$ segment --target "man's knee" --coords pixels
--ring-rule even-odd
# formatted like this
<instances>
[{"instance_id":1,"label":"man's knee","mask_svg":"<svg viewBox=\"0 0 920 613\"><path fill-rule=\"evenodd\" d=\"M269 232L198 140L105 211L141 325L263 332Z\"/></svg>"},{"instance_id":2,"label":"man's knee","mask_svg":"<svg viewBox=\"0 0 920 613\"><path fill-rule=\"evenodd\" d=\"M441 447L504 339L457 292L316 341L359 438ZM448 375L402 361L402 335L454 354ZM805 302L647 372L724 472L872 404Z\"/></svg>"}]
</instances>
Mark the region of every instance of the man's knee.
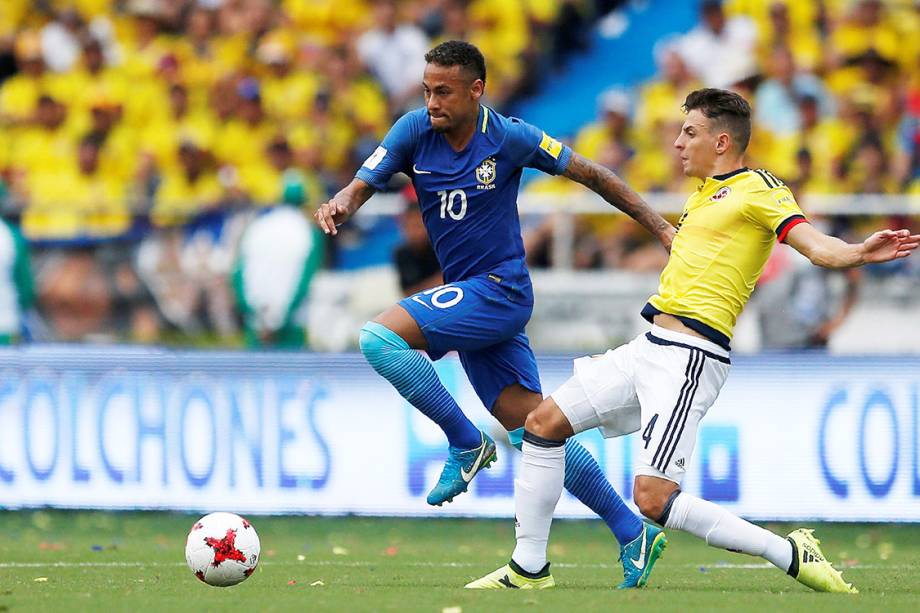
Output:
<instances>
[{"instance_id":1,"label":"man's knee","mask_svg":"<svg viewBox=\"0 0 920 613\"><path fill-rule=\"evenodd\" d=\"M376 368L378 362L390 351L402 349L409 349L409 345L397 334L380 323L369 321L362 328L359 335L359 346L362 353L371 365Z\"/></svg>"},{"instance_id":2,"label":"man's knee","mask_svg":"<svg viewBox=\"0 0 920 613\"><path fill-rule=\"evenodd\" d=\"M527 416L539 406L543 399L542 395L525 388L517 382L504 388L494 403L492 409L493 416L501 423L504 428L510 432L523 427Z\"/></svg>"},{"instance_id":3,"label":"man's knee","mask_svg":"<svg viewBox=\"0 0 920 613\"><path fill-rule=\"evenodd\" d=\"M573 434L571 426L563 413L551 398L546 398L535 410L528 414L525 423L525 430L532 434L545 439L557 441L564 440Z\"/></svg>"},{"instance_id":4,"label":"man's knee","mask_svg":"<svg viewBox=\"0 0 920 613\"><path fill-rule=\"evenodd\" d=\"M635 481L633 493L634 502L644 516L663 525L672 499L680 490L677 484L663 479L644 476L638 476Z\"/></svg>"},{"instance_id":5,"label":"man's knee","mask_svg":"<svg viewBox=\"0 0 920 613\"><path fill-rule=\"evenodd\" d=\"M633 500L643 516L657 521L661 516L663 512L665 502L663 497L657 492L646 489L641 489L637 486L633 493Z\"/></svg>"},{"instance_id":6,"label":"man's knee","mask_svg":"<svg viewBox=\"0 0 920 613\"><path fill-rule=\"evenodd\" d=\"M428 350L427 340L421 330L420 325L405 308L398 304L381 313L365 326L370 325L380 326L395 335L408 346L413 349Z\"/></svg>"},{"instance_id":7,"label":"man's knee","mask_svg":"<svg viewBox=\"0 0 920 613\"><path fill-rule=\"evenodd\" d=\"M366 357L376 349L379 339L373 332L371 326L374 322L367 322L361 329L359 333L359 348L362 354Z\"/></svg>"}]
</instances>

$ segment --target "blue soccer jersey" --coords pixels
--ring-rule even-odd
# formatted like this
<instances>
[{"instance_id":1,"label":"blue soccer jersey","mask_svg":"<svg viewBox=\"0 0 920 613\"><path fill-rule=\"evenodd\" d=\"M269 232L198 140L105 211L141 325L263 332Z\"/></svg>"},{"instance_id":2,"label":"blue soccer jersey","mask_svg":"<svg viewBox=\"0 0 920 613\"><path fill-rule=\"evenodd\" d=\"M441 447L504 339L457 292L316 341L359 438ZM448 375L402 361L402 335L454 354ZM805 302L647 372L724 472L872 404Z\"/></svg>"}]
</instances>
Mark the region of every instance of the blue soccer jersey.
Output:
<instances>
[{"instance_id":1,"label":"blue soccer jersey","mask_svg":"<svg viewBox=\"0 0 920 613\"><path fill-rule=\"evenodd\" d=\"M517 197L523 167L532 167L550 174L562 174L571 159L571 150L539 129L515 118L507 118L484 106L480 106L476 132L463 151L454 151L442 134L434 131L425 108L409 112L396 122L378 148L363 164L356 176L378 190L384 189L393 174L403 172L411 177L417 193L424 221L447 283L464 280L476 275L491 273L500 278L502 284L517 290L523 300L533 303L532 288L524 258L524 250L517 210Z\"/></svg>"}]
</instances>

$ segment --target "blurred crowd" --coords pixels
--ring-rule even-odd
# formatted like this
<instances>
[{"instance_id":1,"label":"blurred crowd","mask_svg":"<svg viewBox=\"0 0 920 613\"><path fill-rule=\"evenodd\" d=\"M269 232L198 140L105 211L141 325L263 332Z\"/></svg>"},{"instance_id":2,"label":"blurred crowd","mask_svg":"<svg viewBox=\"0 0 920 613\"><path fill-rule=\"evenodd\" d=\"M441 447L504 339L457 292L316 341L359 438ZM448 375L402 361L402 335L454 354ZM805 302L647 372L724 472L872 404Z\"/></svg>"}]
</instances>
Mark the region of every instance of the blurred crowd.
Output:
<instances>
[{"instance_id":1,"label":"blurred crowd","mask_svg":"<svg viewBox=\"0 0 920 613\"><path fill-rule=\"evenodd\" d=\"M562 59L546 49L574 50L585 19L575 3L558 0L456 0L400 2L393 0L198 0L92 0L58 1L5 0L0 19L0 52L4 53L0 107L0 168L9 200L23 209L23 231L31 239L118 235L130 228L132 213L149 210L155 226L179 224L203 209L231 202L277 202L290 181L304 182L312 201L345 183L390 126L392 118L420 101L424 52L442 39L465 38L479 45L489 59L490 103L500 106L531 90L542 66Z\"/></svg>"},{"instance_id":2,"label":"blurred crowd","mask_svg":"<svg viewBox=\"0 0 920 613\"><path fill-rule=\"evenodd\" d=\"M752 102L754 128L746 162L751 167L768 169L790 186L807 214L809 197L830 194L897 194L920 197L920 3L912 0L729 0L701 2L698 25L689 32L656 43L657 76L633 89L613 88L600 95L597 121L583 128L573 140L574 149L612 168L640 192L689 193L697 183L684 177L673 145L684 119L680 109L687 92L700 87L733 88ZM621 218L588 216L578 220L575 267L613 267L641 271L661 268L663 253L649 248L649 238L632 223ZM879 217L828 219L832 232L858 240L881 223L918 228L918 218L879 219ZM534 231L535 257L551 252L552 220ZM559 179L537 180L531 190L568 193L579 188Z\"/></svg>"},{"instance_id":3,"label":"blurred crowd","mask_svg":"<svg viewBox=\"0 0 920 613\"><path fill-rule=\"evenodd\" d=\"M205 330L224 340L238 334L247 321L247 288L233 282L243 259L241 245L249 225L278 203L309 209L345 184L400 113L421 103L420 79L426 50L443 39L464 38L478 45L489 59L490 103L501 107L535 90L538 74L562 65L567 55L584 47L589 21L619 2L571 0L413 0L4 0L0 16L0 199L11 228L29 241L42 326L32 326L39 337L81 340L105 330L107 335L149 342L171 332L193 336ZM273 338L273 333L247 329L246 339ZM317 237L310 248L321 253L324 245Z\"/></svg>"},{"instance_id":4,"label":"blurred crowd","mask_svg":"<svg viewBox=\"0 0 920 613\"><path fill-rule=\"evenodd\" d=\"M0 265L15 267L20 313L38 312L24 327L35 339L244 340L249 344L304 345L308 340L294 323L308 296L309 280L324 258L341 266L349 240L326 242L302 215L346 183L400 113L422 103L420 83L424 52L440 41L462 37L480 47L489 62L488 103L502 110L538 90L541 79L588 45L591 24L624 0L3 0L0 16ZM585 127L571 142L576 150L612 168L640 191L685 192L696 186L682 176L671 146L682 120L679 108L687 92L700 85L736 88L753 102L756 120L749 165L766 167L787 181L805 205L810 193L920 193L920 3L904 0L729 0L702 3L699 24L690 32L655 45L660 74L634 90L612 89L600 97L598 122ZM665 257L634 225L612 215L576 219L575 267L658 271ZM406 242L393 255L405 290L439 278L412 205L400 219ZM552 217L530 229L526 241L533 266L552 265ZM0 299L0 342L18 335L23 323L4 316L9 304ZM567 193L578 186L549 178L530 183L529 190ZM832 220L842 233L852 230L850 222Z\"/></svg>"}]
</instances>

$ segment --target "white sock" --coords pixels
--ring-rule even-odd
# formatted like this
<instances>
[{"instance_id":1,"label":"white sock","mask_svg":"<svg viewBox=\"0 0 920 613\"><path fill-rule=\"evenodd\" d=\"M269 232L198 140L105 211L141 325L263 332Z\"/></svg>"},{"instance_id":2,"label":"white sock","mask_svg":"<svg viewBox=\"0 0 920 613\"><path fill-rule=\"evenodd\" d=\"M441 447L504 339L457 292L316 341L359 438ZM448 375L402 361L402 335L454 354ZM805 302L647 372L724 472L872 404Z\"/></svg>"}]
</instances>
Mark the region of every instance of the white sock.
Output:
<instances>
[{"instance_id":1,"label":"white sock","mask_svg":"<svg viewBox=\"0 0 920 613\"><path fill-rule=\"evenodd\" d=\"M764 558L784 572L788 571L792 561L792 545L782 537L748 522L734 515L715 504L682 492L674 499L666 523L666 527L686 531L705 540L708 545Z\"/></svg>"},{"instance_id":2,"label":"white sock","mask_svg":"<svg viewBox=\"0 0 920 613\"><path fill-rule=\"evenodd\" d=\"M519 478L515 480L516 533L517 544L511 558L522 568L531 573L538 573L546 565L546 551L553 514L563 488L565 460L564 446L552 447L541 447L525 440L522 445L523 457Z\"/></svg>"}]
</instances>

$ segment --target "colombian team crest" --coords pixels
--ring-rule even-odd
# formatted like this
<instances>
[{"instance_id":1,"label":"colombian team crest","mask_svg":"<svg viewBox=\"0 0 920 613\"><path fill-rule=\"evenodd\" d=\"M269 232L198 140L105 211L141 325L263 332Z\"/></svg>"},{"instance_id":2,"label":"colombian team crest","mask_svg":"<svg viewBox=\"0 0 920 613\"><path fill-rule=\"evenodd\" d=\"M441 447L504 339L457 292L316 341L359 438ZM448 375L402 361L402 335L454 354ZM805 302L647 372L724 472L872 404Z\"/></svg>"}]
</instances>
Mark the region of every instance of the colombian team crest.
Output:
<instances>
[{"instance_id":1,"label":"colombian team crest","mask_svg":"<svg viewBox=\"0 0 920 613\"><path fill-rule=\"evenodd\" d=\"M491 189L496 176L496 165L495 160L491 158L486 158L476 169L475 173L477 181L482 185L477 186L478 189Z\"/></svg>"},{"instance_id":2,"label":"colombian team crest","mask_svg":"<svg viewBox=\"0 0 920 613\"><path fill-rule=\"evenodd\" d=\"M726 186L716 192L710 199L716 201L723 199L730 194L731 191L730 187Z\"/></svg>"}]
</instances>

